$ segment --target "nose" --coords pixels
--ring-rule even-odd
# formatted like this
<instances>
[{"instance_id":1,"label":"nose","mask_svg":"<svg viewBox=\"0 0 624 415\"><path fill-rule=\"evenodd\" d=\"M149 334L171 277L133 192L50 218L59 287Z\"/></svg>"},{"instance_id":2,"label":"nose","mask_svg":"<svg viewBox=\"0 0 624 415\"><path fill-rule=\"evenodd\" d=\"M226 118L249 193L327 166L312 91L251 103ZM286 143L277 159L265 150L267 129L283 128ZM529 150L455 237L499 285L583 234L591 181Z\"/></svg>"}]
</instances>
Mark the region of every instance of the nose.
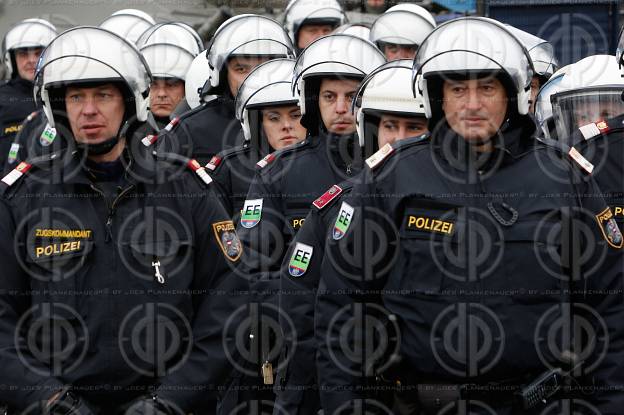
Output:
<instances>
[{"instance_id":1,"label":"nose","mask_svg":"<svg viewBox=\"0 0 624 415\"><path fill-rule=\"evenodd\" d=\"M478 92L474 89L469 89L467 96L467 99L465 103L465 107L467 110L471 110L475 111L480 109L482 104Z\"/></svg>"},{"instance_id":2,"label":"nose","mask_svg":"<svg viewBox=\"0 0 624 415\"><path fill-rule=\"evenodd\" d=\"M293 129L291 120L288 119L288 117L284 117L284 122L283 120L282 128L287 131Z\"/></svg>"},{"instance_id":3,"label":"nose","mask_svg":"<svg viewBox=\"0 0 624 415\"><path fill-rule=\"evenodd\" d=\"M347 112L349 108L349 101L347 97L343 96L338 96L337 99L336 108L336 112L340 114L343 114Z\"/></svg>"},{"instance_id":4,"label":"nose","mask_svg":"<svg viewBox=\"0 0 624 415\"><path fill-rule=\"evenodd\" d=\"M88 116L97 114L97 107L93 98L94 97L89 97L84 100L84 104L82 110L83 115Z\"/></svg>"}]
</instances>

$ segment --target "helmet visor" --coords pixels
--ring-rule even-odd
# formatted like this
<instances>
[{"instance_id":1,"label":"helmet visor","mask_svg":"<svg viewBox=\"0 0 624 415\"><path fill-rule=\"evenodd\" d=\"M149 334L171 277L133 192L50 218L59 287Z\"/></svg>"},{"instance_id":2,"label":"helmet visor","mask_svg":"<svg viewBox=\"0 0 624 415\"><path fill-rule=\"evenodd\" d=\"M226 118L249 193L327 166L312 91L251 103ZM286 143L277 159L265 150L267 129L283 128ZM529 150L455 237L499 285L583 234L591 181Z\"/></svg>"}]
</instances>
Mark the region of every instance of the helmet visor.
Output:
<instances>
[{"instance_id":1,"label":"helmet visor","mask_svg":"<svg viewBox=\"0 0 624 415\"><path fill-rule=\"evenodd\" d=\"M615 86L611 87L602 87L594 89L589 89L566 91L552 96L552 100L553 112L556 117L557 132L560 137L567 137L578 128L593 122L603 121L624 113L624 103L622 96L624 89L620 86Z\"/></svg>"}]
</instances>

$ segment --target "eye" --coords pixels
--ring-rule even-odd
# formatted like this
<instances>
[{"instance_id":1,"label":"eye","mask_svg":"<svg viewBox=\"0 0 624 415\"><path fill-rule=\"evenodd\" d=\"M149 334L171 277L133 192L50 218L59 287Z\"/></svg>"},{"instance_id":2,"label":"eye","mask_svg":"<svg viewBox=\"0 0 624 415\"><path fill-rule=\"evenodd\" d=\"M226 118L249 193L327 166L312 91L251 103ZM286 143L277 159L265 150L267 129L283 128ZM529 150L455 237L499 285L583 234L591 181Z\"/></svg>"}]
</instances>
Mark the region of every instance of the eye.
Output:
<instances>
[{"instance_id":1,"label":"eye","mask_svg":"<svg viewBox=\"0 0 624 415\"><path fill-rule=\"evenodd\" d=\"M322 98L326 101L333 101L335 99L335 95L332 93L327 92L322 94Z\"/></svg>"}]
</instances>

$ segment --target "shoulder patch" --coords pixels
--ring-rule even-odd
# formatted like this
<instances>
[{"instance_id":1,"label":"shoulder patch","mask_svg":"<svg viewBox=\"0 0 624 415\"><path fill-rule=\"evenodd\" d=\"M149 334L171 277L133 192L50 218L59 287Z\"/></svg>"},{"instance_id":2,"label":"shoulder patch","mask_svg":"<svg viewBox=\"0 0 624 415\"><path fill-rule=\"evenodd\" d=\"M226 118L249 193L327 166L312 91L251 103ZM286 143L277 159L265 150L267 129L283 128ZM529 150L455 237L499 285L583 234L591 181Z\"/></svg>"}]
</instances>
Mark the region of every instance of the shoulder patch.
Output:
<instances>
[{"instance_id":1,"label":"shoulder patch","mask_svg":"<svg viewBox=\"0 0 624 415\"><path fill-rule=\"evenodd\" d=\"M585 140L588 140L599 135L608 133L610 129L608 125L605 121L598 121L600 122L591 123L578 128Z\"/></svg>"},{"instance_id":2,"label":"shoulder patch","mask_svg":"<svg viewBox=\"0 0 624 415\"><path fill-rule=\"evenodd\" d=\"M376 168L382 162L395 151L391 144L388 143L380 149L366 160L366 164L372 169Z\"/></svg>"},{"instance_id":3,"label":"shoulder patch","mask_svg":"<svg viewBox=\"0 0 624 415\"><path fill-rule=\"evenodd\" d=\"M252 199L248 200L245 200L241 215L240 223L244 228L251 229L259 223L261 219L263 203L263 199Z\"/></svg>"},{"instance_id":4,"label":"shoulder patch","mask_svg":"<svg viewBox=\"0 0 624 415\"><path fill-rule=\"evenodd\" d=\"M334 227L332 232L332 236L334 240L340 240L346 233L350 225L352 217L354 212L354 208L346 202L343 202L340 209L339 213L335 221Z\"/></svg>"},{"instance_id":5,"label":"shoulder patch","mask_svg":"<svg viewBox=\"0 0 624 415\"><path fill-rule=\"evenodd\" d=\"M256 163L258 167L263 168L270 164L271 163L276 159L276 157L274 153L270 153L262 159Z\"/></svg>"},{"instance_id":6,"label":"shoulder patch","mask_svg":"<svg viewBox=\"0 0 624 415\"><path fill-rule=\"evenodd\" d=\"M313 202L313 204L316 208L320 210L322 209L335 199L342 193L343 189L338 185L334 185L329 189L322 195Z\"/></svg>"},{"instance_id":7,"label":"shoulder patch","mask_svg":"<svg viewBox=\"0 0 624 415\"><path fill-rule=\"evenodd\" d=\"M230 220L214 223L212 225L215 237L219 247L227 259L233 262L237 261L240 257L242 253L242 244L236 233L234 223Z\"/></svg>"},{"instance_id":8,"label":"shoulder patch","mask_svg":"<svg viewBox=\"0 0 624 415\"><path fill-rule=\"evenodd\" d=\"M54 141L56 139L57 133L56 129L48 124L46 124L46 126L44 130L41 134L39 138L39 141L41 145L45 147L51 145Z\"/></svg>"},{"instance_id":9,"label":"shoulder patch","mask_svg":"<svg viewBox=\"0 0 624 415\"><path fill-rule=\"evenodd\" d=\"M206 171L205 168L200 165L195 159L191 159L187 164L190 169L196 173L205 184L210 184L212 181L212 179Z\"/></svg>"},{"instance_id":10,"label":"shoulder patch","mask_svg":"<svg viewBox=\"0 0 624 415\"><path fill-rule=\"evenodd\" d=\"M13 164L17 159L20 147L20 144L16 142L13 142L9 150L7 162L9 163L7 164Z\"/></svg>"},{"instance_id":11,"label":"shoulder patch","mask_svg":"<svg viewBox=\"0 0 624 415\"><path fill-rule=\"evenodd\" d=\"M32 164L27 163L25 162L21 162L10 172L1 180L4 183L9 186L11 186L19 179L28 171L32 168Z\"/></svg>"},{"instance_id":12,"label":"shoulder patch","mask_svg":"<svg viewBox=\"0 0 624 415\"><path fill-rule=\"evenodd\" d=\"M594 168L593 164L588 161L580 152L573 147L569 150L568 154L580 167L588 173L590 174L592 173Z\"/></svg>"},{"instance_id":13,"label":"shoulder patch","mask_svg":"<svg viewBox=\"0 0 624 415\"><path fill-rule=\"evenodd\" d=\"M607 243L614 248L621 249L624 245L624 238L614 218L613 212L611 210L609 206L607 208L595 216L602 234Z\"/></svg>"},{"instance_id":14,"label":"shoulder patch","mask_svg":"<svg viewBox=\"0 0 624 415\"><path fill-rule=\"evenodd\" d=\"M218 167L222 160L219 156L216 155L211 158L211 160L206 164L205 168L209 169L209 170L213 171Z\"/></svg>"},{"instance_id":15,"label":"shoulder patch","mask_svg":"<svg viewBox=\"0 0 624 415\"><path fill-rule=\"evenodd\" d=\"M297 242L293 251L289 264L289 274L294 277L300 277L304 275L308 268L312 257L313 251L313 247L299 242Z\"/></svg>"}]
</instances>

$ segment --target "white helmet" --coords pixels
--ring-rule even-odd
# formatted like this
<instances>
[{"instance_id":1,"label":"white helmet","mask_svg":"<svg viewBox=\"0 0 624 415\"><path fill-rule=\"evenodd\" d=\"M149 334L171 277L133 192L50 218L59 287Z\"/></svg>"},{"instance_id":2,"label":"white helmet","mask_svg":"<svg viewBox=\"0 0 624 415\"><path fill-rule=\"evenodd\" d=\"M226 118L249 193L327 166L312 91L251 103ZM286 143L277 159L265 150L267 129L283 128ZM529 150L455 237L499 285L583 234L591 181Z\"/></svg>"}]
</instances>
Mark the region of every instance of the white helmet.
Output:
<instances>
[{"instance_id":1,"label":"white helmet","mask_svg":"<svg viewBox=\"0 0 624 415\"><path fill-rule=\"evenodd\" d=\"M135 9L124 9L116 12L103 21L99 26L113 32L133 43L135 43L143 32L155 24L154 19L148 14L142 11Z\"/></svg>"},{"instance_id":2,"label":"white helmet","mask_svg":"<svg viewBox=\"0 0 624 415\"><path fill-rule=\"evenodd\" d=\"M410 3L401 3L396 5L389 8L386 12L401 11L406 11L418 14L428 20L434 27L437 26L435 19L429 11L423 7Z\"/></svg>"},{"instance_id":3,"label":"white helmet","mask_svg":"<svg viewBox=\"0 0 624 415\"><path fill-rule=\"evenodd\" d=\"M434 18L427 10L420 6L413 4L401 4L391 8L377 18L371 27L370 40L376 44L381 50L384 43L403 45L420 45L427 36L435 29L436 25Z\"/></svg>"},{"instance_id":4,"label":"white helmet","mask_svg":"<svg viewBox=\"0 0 624 415\"><path fill-rule=\"evenodd\" d=\"M553 139L557 139L553 116L553 112L551 99L552 95L560 92L566 89L566 85L562 82L567 71L570 65L566 65L555 72L549 79L540 89L536 98L535 111L535 118L545 137Z\"/></svg>"},{"instance_id":5,"label":"white helmet","mask_svg":"<svg viewBox=\"0 0 624 415\"><path fill-rule=\"evenodd\" d=\"M172 78L185 80L186 74L193 61L195 56L182 47L170 44L152 44L144 47L140 50L144 57L151 71L154 78Z\"/></svg>"},{"instance_id":6,"label":"white helmet","mask_svg":"<svg viewBox=\"0 0 624 415\"><path fill-rule=\"evenodd\" d=\"M299 96L292 92L291 83L295 61L291 59L276 59L264 63L258 66L249 74L241 85L237 94L235 108L237 118L241 124L245 140L258 139L260 128L259 124L260 120L258 109L263 107L285 105L297 105Z\"/></svg>"},{"instance_id":7,"label":"white helmet","mask_svg":"<svg viewBox=\"0 0 624 415\"><path fill-rule=\"evenodd\" d=\"M543 77L546 80L551 77L558 68L558 63L556 58L554 55L554 49L551 43L545 40L510 25L505 25L508 30L519 39L528 51L533 63L533 67L535 71L535 75Z\"/></svg>"},{"instance_id":8,"label":"white helmet","mask_svg":"<svg viewBox=\"0 0 624 415\"><path fill-rule=\"evenodd\" d=\"M552 108L559 139L567 137L576 129L587 124L607 119L624 113L624 102L621 97L624 92L624 80L621 76L615 55L593 55L585 58L571 65L566 72L561 82L565 88L551 95Z\"/></svg>"},{"instance_id":9,"label":"white helmet","mask_svg":"<svg viewBox=\"0 0 624 415\"><path fill-rule=\"evenodd\" d=\"M227 80L225 76L226 65L229 58L237 56L255 56L266 57L270 59L281 58L294 58L294 49L289 37L280 24L274 20L264 16L249 14L243 14L229 19L218 28L207 50L207 56L210 72L210 77L203 90L201 95L218 94L225 90Z\"/></svg>"},{"instance_id":10,"label":"white helmet","mask_svg":"<svg viewBox=\"0 0 624 415\"><path fill-rule=\"evenodd\" d=\"M43 103L44 111L50 125L57 128L57 110L59 105L64 105L64 99L57 100L53 99L59 89L72 84L103 82L122 82L127 87L125 92L135 105L126 109L127 116L126 123L134 114L139 121L147 120L149 88L151 81L151 74L143 57L134 45L115 33L96 27L83 26L67 30L54 39L44 51L40 58L35 79L35 94Z\"/></svg>"},{"instance_id":11,"label":"white helmet","mask_svg":"<svg viewBox=\"0 0 624 415\"><path fill-rule=\"evenodd\" d=\"M356 115L356 123L360 146L376 148L377 144L377 134L378 122L370 122L377 119L381 113L390 113L404 117L421 117L425 118L424 103L421 95L413 96L411 89L412 61L404 59L389 62L372 71L362 82L352 106L352 110Z\"/></svg>"},{"instance_id":12,"label":"white helmet","mask_svg":"<svg viewBox=\"0 0 624 415\"><path fill-rule=\"evenodd\" d=\"M206 99L200 96L203 86L210 77L211 72L207 62L207 50L204 50L194 58L193 62L191 63L185 76L185 96L187 103L191 109L198 107Z\"/></svg>"},{"instance_id":13,"label":"white helmet","mask_svg":"<svg viewBox=\"0 0 624 415\"><path fill-rule=\"evenodd\" d=\"M335 77L344 77L362 80L376 68L386 62L385 57L373 43L352 35L336 34L319 38L304 49L298 58L294 70L292 88L299 93L301 111L304 116L301 123L310 130L314 130L315 126L314 121L315 113L311 114L309 110L314 110L318 104L309 109L307 108L306 101L312 99L317 95L319 91L312 91L309 82L311 78Z\"/></svg>"},{"instance_id":14,"label":"white helmet","mask_svg":"<svg viewBox=\"0 0 624 415\"><path fill-rule=\"evenodd\" d=\"M12 51L16 49L25 48L35 48L39 47L44 48L56 37L57 33L56 28L49 22L45 20L32 18L24 20L13 26L5 35L2 44L2 57L8 71L9 78L16 69L14 66L14 57Z\"/></svg>"},{"instance_id":15,"label":"white helmet","mask_svg":"<svg viewBox=\"0 0 624 415\"><path fill-rule=\"evenodd\" d=\"M509 98L515 96L517 103L517 114L526 115L529 111L530 86L533 73L531 59L527 51L517 38L510 33L503 25L492 19L480 17L465 17L449 21L437 27L420 46L415 57L412 79L415 91L416 87L423 97L426 116L435 124L442 116L441 100L443 80L448 76L479 75L483 73L499 73L504 77L503 81Z\"/></svg>"},{"instance_id":16,"label":"white helmet","mask_svg":"<svg viewBox=\"0 0 624 415\"><path fill-rule=\"evenodd\" d=\"M190 26L181 22L165 22L154 25L143 32L136 42L137 47L141 50L147 46L158 44L167 44L174 45L186 50L195 57L204 49L202 40L198 33Z\"/></svg>"},{"instance_id":17,"label":"white helmet","mask_svg":"<svg viewBox=\"0 0 624 415\"><path fill-rule=\"evenodd\" d=\"M345 23L347 19L340 3L336 0L291 0L285 9L283 23L294 44L297 45L297 40L300 28L306 24L328 24L335 28Z\"/></svg>"},{"instance_id":18,"label":"white helmet","mask_svg":"<svg viewBox=\"0 0 624 415\"><path fill-rule=\"evenodd\" d=\"M344 34L356 36L361 38L365 40L369 40L370 36L370 25L363 23L348 23L342 25L334 30L332 34Z\"/></svg>"}]
</instances>

